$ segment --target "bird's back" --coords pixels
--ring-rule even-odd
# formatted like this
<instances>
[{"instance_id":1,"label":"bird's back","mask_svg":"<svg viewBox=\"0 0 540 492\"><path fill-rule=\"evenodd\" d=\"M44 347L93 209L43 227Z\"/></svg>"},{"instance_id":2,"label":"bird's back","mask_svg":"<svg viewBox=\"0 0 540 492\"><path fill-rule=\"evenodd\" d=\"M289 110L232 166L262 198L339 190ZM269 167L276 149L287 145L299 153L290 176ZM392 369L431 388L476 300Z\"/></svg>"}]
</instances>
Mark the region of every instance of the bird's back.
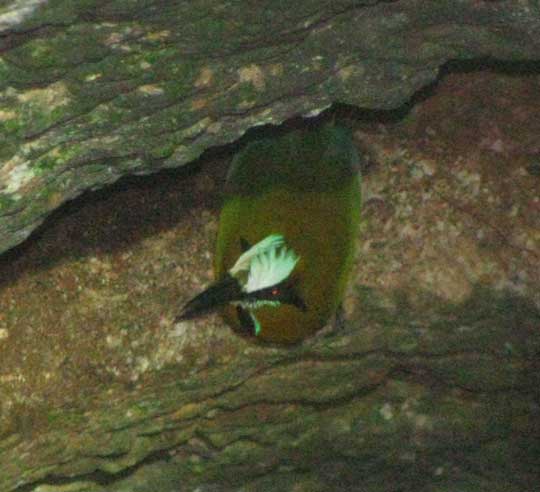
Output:
<instances>
[{"instance_id":1,"label":"bird's back","mask_svg":"<svg viewBox=\"0 0 540 492\"><path fill-rule=\"evenodd\" d=\"M242 252L244 244L255 244L271 234L282 234L289 247L301 257L292 275L293 280L307 308L304 312L293 305L263 306L256 311L261 326L260 339L284 343L298 341L320 329L334 312L342 299L352 264L360 209L360 191L356 166L357 156L348 131L334 127L326 127L317 131L297 132L275 139L264 140L250 145L234 160L227 182L228 189L220 219L215 268L217 278L222 277L234 264ZM240 323L234 305L224 309L225 320L234 327L240 329Z\"/></svg>"}]
</instances>

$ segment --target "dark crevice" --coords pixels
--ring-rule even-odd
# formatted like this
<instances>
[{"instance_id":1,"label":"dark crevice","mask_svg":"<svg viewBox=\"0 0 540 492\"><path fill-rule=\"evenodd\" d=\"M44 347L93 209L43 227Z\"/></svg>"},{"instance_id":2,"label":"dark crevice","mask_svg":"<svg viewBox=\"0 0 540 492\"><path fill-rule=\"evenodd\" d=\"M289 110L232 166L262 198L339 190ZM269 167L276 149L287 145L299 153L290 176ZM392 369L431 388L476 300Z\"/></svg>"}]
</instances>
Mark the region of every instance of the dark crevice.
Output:
<instances>
[{"instance_id":1,"label":"dark crevice","mask_svg":"<svg viewBox=\"0 0 540 492\"><path fill-rule=\"evenodd\" d=\"M0 54L4 53L10 50L21 46L32 40L39 38L48 38L59 31L71 27L71 25L64 23L45 23L35 27L23 30L8 29L0 33Z\"/></svg>"},{"instance_id":2,"label":"dark crevice","mask_svg":"<svg viewBox=\"0 0 540 492\"><path fill-rule=\"evenodd\" d=\"M487 388L483 386L477 386L467 385L457 382L452 376L446 377L439 376L431 367L418 364L417 365L401 366L397 367L395 373L396 379L408 380L418 382L435 387L441 387L449 390L453 389L462 391L469 394L478 396L487 395L493 396L501 394L516 394L528 399L533 397L535 393L531 393L531 385L508 384L499 386L495 388Z\"/></svg>"},{"instance_id":3,"label":"dark crevice","mask_svg":"<svg viewBox=\"0 0 540 492\"><path fill-rule=\"evenodd\" d=\"M344 406L373 394L386 384L393 376L393 371L389 371L381 381L370 385L366 385L355 389L342 395L329 397L327 400L314 400L306 398L293 398L273 399L261 398L249 401L236 405L230 405L223 403L218 403L212 406L212 408L230 412L234 412L260 405L279 406L297 405L303 407L309 408L316 411L322 411L334 409Z\"/></svg>"},{"instance_id":4,"label":"dark crevice","mask_svg":"<svg viewBox=\"0 0 540 492\"><path fill-rule=\"evenodd\" d=\"M127 467L120 472L112 473L102 470L95 470L91 472L68 477L53 474L49 475L43 479L35 481L14 489L14 492L31 492L40 486L59 487L78 482L90 482L102 487L110 486L119 481L127 478L136 472L141 468L155 463L164 461L166 462L171 460L171 456L170 452L178 446L173 446L152 452L140 461L133 465Z\"/></svg>"}]
</instances>

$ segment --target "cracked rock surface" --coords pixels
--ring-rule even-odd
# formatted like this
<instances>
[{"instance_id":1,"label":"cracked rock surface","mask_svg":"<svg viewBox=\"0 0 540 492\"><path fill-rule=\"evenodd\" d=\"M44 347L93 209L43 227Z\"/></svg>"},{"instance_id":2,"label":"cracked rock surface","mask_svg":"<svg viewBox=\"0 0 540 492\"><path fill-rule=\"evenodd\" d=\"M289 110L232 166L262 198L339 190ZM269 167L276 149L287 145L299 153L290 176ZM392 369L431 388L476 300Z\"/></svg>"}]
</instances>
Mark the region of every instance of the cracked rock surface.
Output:
<instances>
[{"instance_id":1,"label":"cracked rock surface","mask_svg":"<svg viewBox=\"0 0 540 492\"><path fill-rule=\"evenodd\" d=\"M151 173L161 169L181 166L197 158L206 149L234 141L254 125L278 124L293 116L318 114L336 101L370 109L390 109L404 104L417 90L434 81L446 61L480 58L520 62L540 59L540 6L538 1L424 0L336 0L302 0L285 4L279 0L260 2L255 0L135 1L11 0L0 5L0 215L0 252L22 242L57 207L88 189L98 189L126 175Z\"/></svg>"},{"instance_id":2,"label":"cracked rock surface","mask_svg":"<svg viewBox=\"0 0 540 492\"><path fill-rule=\"evenodd\" d=\"M1 258L0 283L0 491L97 492L205 490L212 491L454 491L458 488L476 491L533 490L539 480L540 404L540 320L539 151L538 147L540 76L535 72L520 76L468 70L446 74L438 85L401 113L367 115L347 109L335 118L348 118L360 148L370 155L363 186L365 201L356 268L345 304L347 321L343 329L287 349L255 345L233 335L216 317L175 325L171 321L182 303L211 279L211 258L222 186L229 158L220 154L200 162L198 174L174 171L128 181L79 201L54 216L36 238Z\"/></svg>"},{"instance_id":3,"label":"cracked rock surface","mask_svg":"<svg viewBox=\"0 0 540 492\"><path fill-rule=\"evenodd\" d=\"M245 1L111 1L16 0L0 4L0 251L7 251L0 259L0 492L351 491L382 492L533 491L540 480L540 145L540 71L540 6L537 1L305 0L290 3ZM369 155L363 183L364 207L357 262L345 304L345 327L287 349L255 345L235 336L216 317L174 325L171 321L184 301L209 282L221 189L232 150L215 151L185 167L208 149L235 141L253 126L281 122L295 115L318 115L335 101L373 111L340 110L329 116L352 126L359 149ZM491 59L489 66L467 65L448 70L448 60ZM68 201L89 190L98 190L76 201ZM32 238L20 244L49 216Z\"/></svg>"}]
</instances>

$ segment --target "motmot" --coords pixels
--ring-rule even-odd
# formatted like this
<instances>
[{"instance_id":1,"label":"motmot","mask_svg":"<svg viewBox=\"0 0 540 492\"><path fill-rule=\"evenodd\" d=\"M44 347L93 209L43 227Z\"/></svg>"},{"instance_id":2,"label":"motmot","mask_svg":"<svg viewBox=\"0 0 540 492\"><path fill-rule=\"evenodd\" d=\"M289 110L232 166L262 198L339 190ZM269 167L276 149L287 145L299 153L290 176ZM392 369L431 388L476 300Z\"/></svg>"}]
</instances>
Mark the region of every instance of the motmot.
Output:
<instances>
[{"instance_id":1,"label":"motmot","mask_svg":"<svg viewBox=\"0 0 540 492\"><path fill-rule=\"evenodd\" d=\"M214 263L215 282L186 304L175 321L191 319L219 309L225 321L238 333L263 341L286 344L299 342L325 326L341 305L354 260L361 208L359 159L350 130L333 124L327 124L318 128L291 131L284 135L257 140L250 143L234 157L226 180L223 206L220 214Z\"/></svg>"}]
</instances>

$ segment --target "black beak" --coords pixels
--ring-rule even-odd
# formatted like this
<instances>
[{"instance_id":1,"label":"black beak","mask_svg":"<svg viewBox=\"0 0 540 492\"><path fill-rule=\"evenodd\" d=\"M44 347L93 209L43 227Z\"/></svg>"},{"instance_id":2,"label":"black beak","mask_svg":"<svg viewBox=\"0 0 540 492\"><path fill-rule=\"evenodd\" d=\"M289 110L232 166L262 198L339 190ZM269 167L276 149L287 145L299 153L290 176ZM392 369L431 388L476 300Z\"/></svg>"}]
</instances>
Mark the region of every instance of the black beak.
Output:
<instances>
[{"instance_id":1,"label":"black beak","mask_svg":"<svg viewBox=\"0 0 540 492\"><path fill-rule=\"evenodd\" d=\"M204 315L215 309L230 303L241 299L243 295L240 285L237 280L230 275L226 275L225 277L211 285L205 290L186 303L181 312L175 319L175 322L191 319Z\"/></svg>"}]
</instances>

